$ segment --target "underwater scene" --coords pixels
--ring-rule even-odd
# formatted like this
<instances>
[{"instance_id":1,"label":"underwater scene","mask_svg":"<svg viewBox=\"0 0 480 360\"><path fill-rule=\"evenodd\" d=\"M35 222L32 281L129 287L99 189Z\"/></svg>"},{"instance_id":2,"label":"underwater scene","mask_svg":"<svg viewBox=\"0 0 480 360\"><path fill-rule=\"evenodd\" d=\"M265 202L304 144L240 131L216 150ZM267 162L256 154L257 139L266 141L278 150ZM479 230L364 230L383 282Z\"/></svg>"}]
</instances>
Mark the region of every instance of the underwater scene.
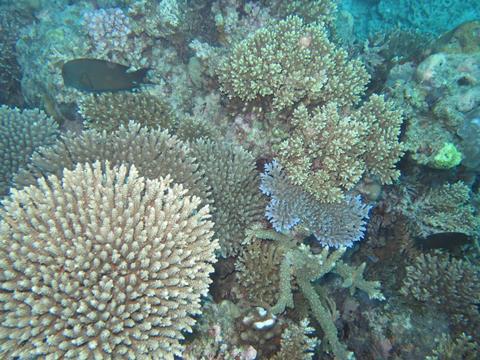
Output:
<instances>
[{"instance_id":1,"label":"underwater scene","mask_svg":"<svg viewBox=\"0 0 480 360\"><path fill-rule=\"evenodd\" d=\"M0 0L0 360L74 359L247 360L447 360L480 360L480 0Z\"/></svg>"}]
</instances>

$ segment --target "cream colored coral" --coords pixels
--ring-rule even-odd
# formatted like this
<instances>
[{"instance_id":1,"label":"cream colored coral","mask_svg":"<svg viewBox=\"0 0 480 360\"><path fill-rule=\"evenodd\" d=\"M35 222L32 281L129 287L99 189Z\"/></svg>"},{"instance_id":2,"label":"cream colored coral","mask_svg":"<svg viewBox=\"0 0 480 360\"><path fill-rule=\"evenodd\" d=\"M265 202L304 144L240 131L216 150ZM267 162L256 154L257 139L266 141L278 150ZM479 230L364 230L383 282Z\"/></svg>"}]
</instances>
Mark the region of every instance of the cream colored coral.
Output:
<instances>
[{"instance_id":1,"label":"cream colored coral","mask_svg":"<svg viewBox=\"0 0 480 360\"><path fill-rule=\"evenodd\" d=\"M265 110L277 113L286 110L290 111L298 103L322 105L334 100L341 106L347 106L357 103L368 81L368 75L362 64L357 60L349 60L347 52L335 46L328 38L328 31L322 23L306 24L303 19L297 16L289 16L285 20L273 21L234 45L229 55L220 61L217 71L222 91L231 99L237 99L247 103L264 102Z\"/></svg>"},{"instance_id":2,"label":"cream colored coral","mask_svg":"<svg viewBox=\"0 0 480 360\"><path fill-rule=\"evenodd\" d=\"M40 179L36 185L13 191L1 211L0 238L0 353L2 358L101 359L171 359L182 353L182 331L190 331L195 321L191 315L200 313L200 297L207 293L218 241L214 241L208 206L199 208L201 201L198 197L188 195L182 185L172 184L170 177L148 180L139 176L135 166L121 165L110 169L110 164L97 162L93 165L80 163L74 170L65 170L62 178L53 175Z\"/></svg>"},{"instance_id":3,"label":"cream colored coral","mask_svg":"<svg viewBox=\"0 0 480 360\"><path fill-rule=\"evenodd\" d=\"M173 182L181 184L190 190L191 194L201 197L206 203L210 203L210 189L205 180L194 157L189 155L187 146L176 137L161 129L150 129L130 120L128 126L122 126L117 130L110 133L93 130L84 131L79 135L68 133L64 135L50 147L41 148L32 156L29 165L14 178L18 189L35 183L37 178L53 174L60 176L63 168L67 168L71 170L79 163L92 162L96 160L109 160L112 165L123 164L135 165L141 176L151 179L170 175Z\"/></svg>"},{"instance_id":4,"label":"cream colored coral","mask_svg":"<svg viewBox=\"0 0 480 360\"><path fill-rule=\"evenodd\" d=\"M104 130L110 133L116 130L122 125L127 127L130 121L134 121L144 127L151 128L168 129L171 133L176 125L177 119L172 109L165 99L153 95L147 92L115 92L111 93L93 94L85 95L79 102L79 112L85 120L85 124L88 128L100 131Z\"/></svg>"},{"instance_id":5,"label":"cream colored coral","mask_svg":"<svg viewBox=\"0 0 480 360\"><path fill-rule=\"evenodd\" d=\"M403 120L401 112L395 109L392 102L386 101L381 96L373 95L355 111L340 107L336 102L329 102L325 106L316 108L311 111L304 105L299 105L294 112L291 121L294 128L290 135L278 147L277 157L293 183L300 186L322 202L340 202L347 191L351 190L365 174L373 175L383 184L390 184L399 177L400 171L396 168L396 164L403 154L404 146L399 141L401 125Z\"/></svg>"},{"instance_id":6,"label":"cream colored coral","mask_svg":"<svg viewBox=\"0 0 480 360\"><path fill-rule=\"evenodd\" d=\"M362 158L365 152L365 145L362 141L367 128L366 124L357 120L352 116L342 116L336 104L330 103L320 109L316 109L314 113L310 114L305 106L301 105L295 110L292 121L295 127L290 137L282 142L279 147L278 160L285 168L291 180L295 185L299 185L318 200L322 202L339 202L343 197L343 191L351 189L361 178L366 169Z\"/></svg>"}]
</instances>

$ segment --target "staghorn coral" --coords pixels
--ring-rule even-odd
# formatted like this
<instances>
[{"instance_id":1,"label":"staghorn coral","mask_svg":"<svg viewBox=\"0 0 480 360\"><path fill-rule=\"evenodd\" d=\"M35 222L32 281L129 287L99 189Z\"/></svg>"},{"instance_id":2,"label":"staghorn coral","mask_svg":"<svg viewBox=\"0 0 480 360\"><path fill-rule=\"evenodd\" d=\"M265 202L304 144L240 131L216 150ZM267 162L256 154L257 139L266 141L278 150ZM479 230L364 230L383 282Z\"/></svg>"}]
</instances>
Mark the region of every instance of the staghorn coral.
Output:
<instances>
[{"instance_id":1,"label":"staghorn coral","mask_svg":"<svg viewBox=\"0 0 480 360\"><path fill-rule=\"evenodd\" d=\"M200 207L201 199L187 195L187 190L171 181L169 177L150 180L140 177L134 166L123 165L111 168L109 162L92 164L78 164L73 171L65 170L61 179L53 175L39 180L37 185L13 193L4 203L0 228L0 310L2 317L0 328L0 340L2 357L26 359L38 357L47 358L145 359L173 359L175 355L181 355L183 347L179 342L183 338L182 331L190 331L195 321L191 316L200 313L200 297L207 293L218 243L213 236L208 206Z\"/></svg>"},{"instance_id":2,"label":"staghorn coral","mask_svg":"<svg viewBox=\"0 0 480 360\"><path fill-rule=\"evenodd\" d=\"M480 329L480 312L478 306L480 302L480 270L479 266L466 260L452 258L437 251L437 253L418 256L412 265L407 267L401 293L408 298L436 308L450 315L453 322L463 330L476 335Z\"/></svg>"},{"instance_id":3,"label":"staghorn coral","mask_svg":"<svg viewBox=\"0 0 480 360\"><path fill-rule=\"evenodd\" d=\"M335 100L340 107L357 103L368 80L367 72L358 60L347 61L347 52L337 48L328 39L326 31L322 24L315 24L306 25L300 17L290 16L283 20L277 21L259 29L242 41L234 45L229 55L220 62L217 72L222 91L231 99L237 99L246 103L261 102L266 111L273 111L274 115L284 110L290 110L299 102L314 104L323 104Z\"/></svg>"},{"instance_id":4,"label":"staghorn coral","mask_svg":"<svg viewBox=\"0 0 480 360\"><path fill-rule=\"evenodd\" d=\"M273 240L284 249L285 254L282 260L279 271L280 279L280 291L277 303L270 310L274 315L281 313L288 307L294 307L294 301L292 287L293 278L306 299L315 318L320 325L335 356L341 359L353 359L353 354L339 341L336 328L328 305L330 301L325 291L317 291L312 284L332 272L340 275L343 279L342 287L349 288L352 294L358 289L365 291L371 299L383 300L384 298L379 288L381 283L374 281L367 281L363 279L364 264L357 267L350 266L340 260L346 249L342 247L331 252L326 247L319 254L313 254L308 246L301 244L296 247L294 238L289 235L281 234L271 230L253 229L253 233L258 239Z\"/></svg>"},{"instance_id":5,"label":"staghorn coral","mask_svg":"<svg viewBox=\"0 0 480 360\"><path fill-rule=\"evenodd\" d=\"M87 127L100 131L105 130L109 133L118 129L121 125L127 126L129 121L133 121L145 127L167 129L171 131L175 128L177 120L174 113L169 104L159 97L152 95L147 92L116 92L114 93L107 93L84 96L79 103L79 111L85 121Z\"/></svg>"},{"instance_id":6,"label":"staghorn coral","mask_svg":"<svg viewBox=\"0 0 480 360\"><path fill-rule=\"evenodd\" d=\"M15 179L16 186L21 187L35 183L36 178L53 174L59 176L64 168L73 169L76 164L98 160L108 160L114 165L122 163L135 165L141 175L149 179L153 179L170 175L175 183L183 184L194 195L198 196L206 203L210 203L210 190L197 163L188 153L188 148L175 137L159 129L148 129L130 121L128 127L121 126L118 130L111 133L101 132L94 130L84 131L80 136L69 134L62 136L52 147L39 149L33 156L29 166L18 174Z\"/></svg>"},{"instance_id":7,"label":"staghorn coral","mask_svg":"<svg viewBox=\"0 0 480 360\"><path fill-rule=\"evenodd\" d=\"M308 235L313 234L317 240L322 246L338 248L343 246L348 247L353 246L354 242L359 241L363 238L369 211L371 207L362 203L359 196L355 197L348 195L338 203L322 203L299 187L290 183L279 163L275 161L266 165L265 172L261 176L261 183L260 188L263 193L271 197L266 209L266 216L272 224L275 230L282 232L287 232L295 228Z\"/></svg>"},{"instance_id":8,"label":"staghorn coral","mask_svg":"<svg viewBox=\"0 0 480 360\"><path fill-rule=\"evenodd\" d=\"M260 179L256 170L253 156L242 147L222 142L215 142L201 139L190 145L191 153L196 159L212 190L212 197L215 209L212 211L216 234L220 241L222 256L226 257L235 255L239 252L244 236L245 229L262 219L262 210L264 206L264 200L258 188Z\"/></svg>"},{"instance_id":9,"label":"staghorn coral","mask_svg":"<svg viewBox=\"0 0 480 360\"><path fill-rule=\"evenodd\" d=\"M394 166L403 154L403 145L399 142L400 128L402 121L401 113L393 108L393 104L384 100L381 96L374 95L358 109L346 114L336 103L331 102L311 113L301 104L294 112L291 121L294 128L290 136L279 144L277 157L284 167L286 172L293 183L300 186L322 202L339 202L347 191L352 189L365 174L373 175L383 184L390 184L401 174Z\"/></svg>"},{"instance_id":10,"label":"staghorn coral","mask_svg":"<svg viewBox=\"0 0 480 360\"><path fill-rule=\"evenodd\" d=\"M37 109L33 110L20 110L16 108L10 108L6 106L0 106L0 195L5 194L11 185L14 175L23 168L26 167L33 152L39 147L52 145L59 134L58 125L42 111Z\"/></svg>"},{"instance_id":11,"label":"staghorn coral","mask_svg":"<svg viewBox=\"0 0 480 360\"><path fill-rule=\"evenodd\" d=\"M461 232L473 236L477 236L480 232L480 220L472 203L472 197L471 190L462 180L452 184L446 183L438 187L429 188L427 192L417 199L407 197L402 201L401 208L402 213L409 219L415 233L422 236L426 236L440 232Z\"/></svg>"}]
</instances>

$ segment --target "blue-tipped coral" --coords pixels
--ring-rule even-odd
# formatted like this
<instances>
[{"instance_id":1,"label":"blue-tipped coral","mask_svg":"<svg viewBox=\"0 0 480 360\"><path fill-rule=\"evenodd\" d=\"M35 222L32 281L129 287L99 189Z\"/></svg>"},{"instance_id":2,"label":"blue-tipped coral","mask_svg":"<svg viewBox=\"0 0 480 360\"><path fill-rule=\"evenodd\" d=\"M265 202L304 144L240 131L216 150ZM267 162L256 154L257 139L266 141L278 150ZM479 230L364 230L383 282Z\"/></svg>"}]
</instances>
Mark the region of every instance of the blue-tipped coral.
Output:
<instances>
[{"instance_id":1,"label":"blue-tipped coral","mask_svg":"<svg viewBox=\"0 0 480 360\"><path fill-rule=\"evenodd\" d=\"M298 186L291 184L286 177L280 164L275 160L265 166L265 171L261 176L261 183L260 188L262 192L270 197L270 202L266 208L266 216L272 224L275 230L279 232L287 232L298 225L303 231L314 235L321 245L328 247L338 248L342 246L350 247L357 241L362 240L364 233L369 211L371 206L363 204L359 196L354 197L347 195L341 203L321 203L312 196L304 191Z\"/></svg>"}]
</instances>

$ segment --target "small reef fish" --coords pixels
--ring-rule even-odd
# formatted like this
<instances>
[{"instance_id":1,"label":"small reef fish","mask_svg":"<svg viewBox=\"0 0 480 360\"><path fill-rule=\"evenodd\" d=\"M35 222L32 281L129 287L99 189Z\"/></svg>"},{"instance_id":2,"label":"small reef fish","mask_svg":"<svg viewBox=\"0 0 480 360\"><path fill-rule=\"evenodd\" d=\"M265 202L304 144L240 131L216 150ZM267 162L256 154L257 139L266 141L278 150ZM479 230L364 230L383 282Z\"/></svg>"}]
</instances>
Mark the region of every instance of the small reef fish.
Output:
<instances>
[{"instance_id":1,"label":"small reef fish","mask_svg":"<svg viewBox=\"0 0 480 360\"><path fill-rule=\"evenodd\" d=\"M440 249L455 250L455 249L472 242L472 238L464 233L458 232L442 232L427 236L423 238L416 238L415 241L418 247L424 250L436 249Z\"/></svg>"},{"instance_id":2,"label":"small reef fish","mask_svg":"<svg viewBox=\"0 0 480 360\"><path fill-rule=\"evenodd\" d=\"M102 92L111 91L130 90L139 86L145 79L148 69L142 69L132 72L128 72L128 67L117 63L96 59L81 58L68 61L62 65L62 74L65 86L73 87L79 90L93 92Z\"/></svg>"}]
</instances>

